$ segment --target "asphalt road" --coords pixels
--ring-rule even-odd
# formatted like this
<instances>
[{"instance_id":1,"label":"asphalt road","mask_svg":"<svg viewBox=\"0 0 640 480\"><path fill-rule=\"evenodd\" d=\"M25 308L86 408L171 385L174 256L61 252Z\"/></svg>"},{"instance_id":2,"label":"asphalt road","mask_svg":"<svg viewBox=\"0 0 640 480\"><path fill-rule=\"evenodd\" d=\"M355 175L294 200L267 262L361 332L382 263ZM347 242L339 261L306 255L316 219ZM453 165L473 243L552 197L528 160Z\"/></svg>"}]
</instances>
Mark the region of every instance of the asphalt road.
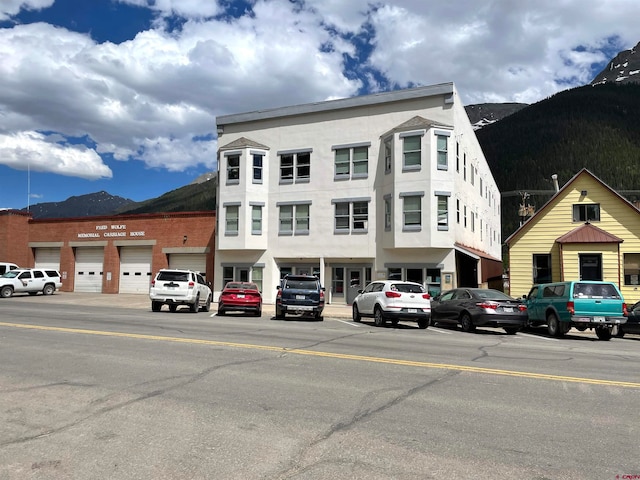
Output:
<instances>
[{"instance_id":1,"label":"asphalt road","mask_svg":"<svg viewBox=\"0 0 640 480\"><path fill-rule=\"evenodd\" d=\"M560 341L534 332L508 336L500 330L480 329L477 334L432 327L423 331L410 324L386 328L326 316L323 322L295 318L282 320L183 311L151 313L148 306L119 305L115 295L112 307L55 302L45 296L0 299L0 480L9 479L463 479L624 479L640 474L640 335L602 342L592 334L572 334Z\"/></svg>"}]
</instances>

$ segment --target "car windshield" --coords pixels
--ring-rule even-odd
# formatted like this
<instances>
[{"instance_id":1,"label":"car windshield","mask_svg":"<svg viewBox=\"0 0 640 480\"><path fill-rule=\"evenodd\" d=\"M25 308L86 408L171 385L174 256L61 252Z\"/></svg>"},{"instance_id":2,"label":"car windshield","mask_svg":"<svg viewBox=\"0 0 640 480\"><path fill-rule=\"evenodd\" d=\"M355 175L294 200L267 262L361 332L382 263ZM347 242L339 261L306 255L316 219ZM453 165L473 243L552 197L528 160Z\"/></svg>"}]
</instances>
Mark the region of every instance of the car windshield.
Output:
<instances>
[{"instance_id":1,"label":"car windshield","mask_svg":"<svg viewBox=\"0 0 640 480\"><path fill-rule=\"evenodd\" d=\"M286 279L286 287L291 289L314 290L318 289L316 280L293 279Z\"/></svg>"},{"instance_id":2,"label":"car windshield","mask_svg":"<svg viewBox=\"0 0 640 480\"><path fill-rule=\"evenodd\" d=\"M16 278L21 272L22 271L13 270L8 272L7 272L1 276L4 278Z\"/></svg>"},{"instance_id":3,"label":"car windshield","mask_svg":"<svg viewBox=\"0 0 640 480\"><path fill-rule=\"evenodd\" d=\"M495 290L473 290L474 295L482 299L501 300L513 300L513 298L509 296L502 292Z\"/></svg>"},{"instance_id":4,"label":"car windshield","mask_svg":"<svg viewBox=\"0 0 640 480\"><path fill-rule=\"evenodd\" d=\"M391 285L390 289L396 291L403 293L424 293L425 291L421 285L405 283L395 283Z\"/></svg>"},{"instance_id":5,"label":"car windshield","mask_svg":"<svg viewBox=\"0 0 640 480\"><path fill-rule=\"evenodd\" d=\"M163 271L165 272L160 272L158 276L158 280L163 281L183 281L181 282L189 281L189 274L186 272L179 272Z\"/></svg>"}]
</instances>

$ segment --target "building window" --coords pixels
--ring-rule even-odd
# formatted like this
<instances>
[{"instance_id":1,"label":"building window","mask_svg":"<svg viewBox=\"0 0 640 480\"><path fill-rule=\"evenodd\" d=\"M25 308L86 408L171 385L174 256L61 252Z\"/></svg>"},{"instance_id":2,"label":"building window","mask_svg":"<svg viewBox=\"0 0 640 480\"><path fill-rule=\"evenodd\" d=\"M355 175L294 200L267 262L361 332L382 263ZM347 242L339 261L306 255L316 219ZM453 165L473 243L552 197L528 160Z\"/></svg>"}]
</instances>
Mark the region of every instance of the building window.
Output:
<instances>
[{"instance_id":1,"label":"building window","mask_svg":"<svg viewBox=\"0 0 640 480\"><path fill-rule=\"evenodd\" d=\"M262 235L262 206L258 205L252 205L252 235Z\"/></svg>"},{"instance_id":2,"label":"building window","mask_svg":"<svg viewBox=\"0 0 640 480\"><path fill-rule=\"evenodd\" d=\"M440 170L448 170L448 137L444 135L436 135L437 149L437 168Z\"/></svg>"},{"instance_id":3,"label":"building window","mask_svg":"<svg viewBox=\"0 0 640 480\"><path fill-rule=\"evenodd\" d=\"M224 287L228 282L232 282L234 279L234 267L226 266L224 267L223 268L223 281L222 286Z\"/></svg>"},{"instance_id":4,"label":"building window","mask_svg":"<svg viewBox=\"0 0 640 480\"><path fill-rule=\"evenodd\" d=\"M258 289L258 290L262 292L263 290L263 267L252 267L251 274L251 281L257 285Z\"/></svg>"},{"instance_id":5,"label":"building window","mask_svg":"<svg viewBox=\"0 0 640 480\"><path fill-rule=\"evenodd\" d=\"M227 157L227 184L238 184L240 177L240 155L231 155Z\"/></svg>"},{"instance_id":6,"label":"building window","mask_svg":"<svg viewBox=\"0 0 640 480\"><path fill-rule=\"evenodd\" d=\"M409 195L403 197L403 230L421 230L421 196L417 195Z\"/></svg>"},{"instance_id":7,"label":"building window","mask_svg":"<svg viewBox=\"0 0 640 480\"><path fill-rule=\"evenodd\" d=\"M466 181L467 177L467 164L466 153L467 152L463 153L463 180Z\"/></svg>"},{"instance_id":8,"label":"building window","mask_svg":"<svg viewBox=\"0 0 640 480\"><path fill-rule=\"evenodd\" d=\"M583 222L600 221L600 204L573 204L573 222Z\"/></svg>"},{"instance_id":9,"label":"building window","mask_svg":"<svg viewBox=\"0 0 640 480\"><path fill-rule=\"evenodd\" d=\"M335 150L335 177L338 179L359 178L363 178L368 176L368 153L369 149L368 145L356 145L352 146L338 146L332 148Z\"/></svg>"},{"instance_id":10,"label":"building window","mask_svg":"<svg viewBox=\"0 0 640 480\"><path fill-rule=\"evenodd\" d=\"M459 142L456 142L456 172L459 172L460 168L460 146Z\"/></svg>"},{"instance_id":11,"label":"building window","mask_svg":"<svg viewBox=\"0 0 640 480\"><path fill-rule=\"evenodd\" d=\"M438 211L437 216L437 229L443 231L448 230L448 196L442 195L437 195L437 207Z\"/></svg>"},{"instance_id":12,"label":"building window","mask_svg":"<svg viewBox=\"0 0 640 480\"><path fill-rule=\"evenodd\" d=\"M390 138L384 141L384 149L385 169L385 173L387 173L391 172L392 166L392 139Z\"/></svg>"},{"instance_id":13,"label":"building window","mask_svg":"<svg viewBox=\"0 0 640 480\"><path fill-rule=\"evenodd\" d=\"M476 167L473 165L471 165L470 168L470 181L471 185L475 185L475 177Z\"/></svg>"},{"instance_id":14,"label":"building window","mask_svg":"<svg viewBox=\"0 0 640 480\"><path fill-rule=\"evenodd\" d=\"M263 161L264 155L260 154L252 154L253 162L253 183L263 183Z\"/></svg>"},{"instance_id":15,"label":"building window","mask_svg":"<svg viewBox=\"0 0 640 480\"><path fill-rule=\"evenodd\" d=\"M366 232L368 227L368 204L370 199L357 200L359 201L339 200L334 200L335 208L334 227L335 233L349 233Z\"/></svg>"},{"instance_id":16,"label":"building window","mask_svg":"<svg viewBox=\"0 0 640 480\"><path fill-rule=\"evenodd\" d=\"M407 136L403 138L403 169L415 169L420 167L421 163L421 135L416 135L414 136Z\"/></svg>"},{"instance_id":17,"label":"building window","mask_svg":"<svg viewBox=\"0 0 640 480\"><path fill-rule=\"evenodd\" d=\"M480 195L482 198L483 192L483 180L481 176L479 180L479 185Z\"/></svg>"},{"instance_id":18,"label":"building window","mask_svg":"<svg viewBox=\"0 0 640 480\"><path fill-rule=\"evenodd\" d=\"M467 225L467 208L466 204L463 208L463 218L464 222L463 224L466 229Z\"/></svg>"},{"instance_id":19,"label":"building window","mask_svg":"<svg viewBox=\"0 0 640 480\"><path fill-rule=\"evenodd\" d=\"M310 201L309 203L287 204L276 204L279 208L279 235L308 235L310 227Z\"/></svg>"},{"instance_id":20,"label":"building window","mask_svg":"<svg viewBox=\"0 0 640 480\"><path fill-rule=\"evenodd\" d=\"M390 196L386 196L384 199L384 225L385 231L390 231L392 222L392 205Z\"/></svg>"},{"instance_id":21,"label":"building window","mask_svg":"<svg viewBox=\"0 0 640 480\"><path fill-rule=\"evenodd\" d=\"M278 154L280 158L280 183L302 183L310 181L310 160L311 150L303 150L305 151L289 152L279 152Z\"/></svg>"},{"instance_id":22,"label":"building window","mask_svg":"<svg viewBox=\"0 0 640 480\"><path fill-rule=\"evenodd\" d=\"M533 283L548 283L552 281L551 254L533 254Z\"/></svg>"},{"instance_id":23,"label":"building window","mask_svg":"<svg viewBox=\"0 0 640 480\"><path fill-rule=\"evenodd\" d=\"M225 217L225 235L234 236L238 236L239 224L239 205L225 205L226 212Z\"/></svg>"},{"instance_id":24,"label":"building window","mask_svg":"<svg viewBox=\"0 0 640 480\"><path fill-rule=\"evenodd\" d=\"M624 285L640 285L640 253L624 253Z\"/></svg>"},{"instance_id":25,"label":"building window","mask_svg":"<svg viewBox=\"0 0 640 480\"><path fill-rule=\"evenodd\" d=\"M456 220L457 224L460 224L460 200L458 199L456 199Z\"/></svg>"}]
</instances>

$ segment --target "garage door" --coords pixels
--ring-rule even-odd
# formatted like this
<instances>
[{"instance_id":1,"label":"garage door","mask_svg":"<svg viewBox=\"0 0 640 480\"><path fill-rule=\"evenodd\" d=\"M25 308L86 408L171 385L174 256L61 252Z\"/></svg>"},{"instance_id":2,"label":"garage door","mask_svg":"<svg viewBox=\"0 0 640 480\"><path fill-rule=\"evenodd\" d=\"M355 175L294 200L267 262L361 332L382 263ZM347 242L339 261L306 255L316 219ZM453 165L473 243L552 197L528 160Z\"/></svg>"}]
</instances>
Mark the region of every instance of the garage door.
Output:
<instances>
[{"instance_id":1,"label":"garage door","mask_svg":"<svg viewBox=\"0 0 640 480\"><path fill-rule=\"evenodd\" d=\"M102 292L103 267L104 255L104 251L103 247L77 247L75 254L75 292Z\"/></svg>"},{"instance_id":2,"label":"garage door","mask_svg":"<svg viewBox=\"0 0 640 480\"><path fill-rule=\"evenodd\" d=\"M151 277L152 247L120 247L120 274L119 293L140 293L148 294Z\"/></svg>"},{"instance_id":3,"label":"garage door","mask_svg":"<svg viewBox=\"0 0 640 480\"><path fill-rule=\"evenodd\" d=\"M169 268L174 269L187 269L200 272L204 275L206 274L206 254L184 254L169 254Z\"/></svg>"},{"instance_id":4,"label":"garage door","mask_svg":"<svg viewBox=\"0 0 640 480\"><path fill-rule=\"evenodd\" d=\"M38 268L60 271L60 248L35 248L35 267Z\"/></svg>"}]
</instances>

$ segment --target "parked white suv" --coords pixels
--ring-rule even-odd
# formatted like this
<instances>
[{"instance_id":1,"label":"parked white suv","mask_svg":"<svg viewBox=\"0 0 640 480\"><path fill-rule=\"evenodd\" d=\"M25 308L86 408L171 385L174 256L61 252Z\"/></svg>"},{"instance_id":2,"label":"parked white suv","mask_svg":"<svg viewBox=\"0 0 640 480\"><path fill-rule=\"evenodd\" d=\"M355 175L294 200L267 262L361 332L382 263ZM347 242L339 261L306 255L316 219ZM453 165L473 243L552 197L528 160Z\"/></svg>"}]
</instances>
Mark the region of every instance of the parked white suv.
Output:
<instances>
[{"instance_id":1,"label":"parked white suv","mask_svg":"<svg viewBox=\"0 0 640 480\"><path fill-rule=\"evenodd\" d=\"M178 305L188 305L192 313L197 313L201 307L206 312L210 311L210 306L212 299L212 292L210 288L210 283L206 282L203 276L197 272L189 270L167 269L162 269L156 275L152 281L150 287L149 295L151 300L152 311L159 312L164 304L168 305L171 312L176 312Z\"/></svg>"},{"instance_id":2,"label":"parked white suv","mask_svg":"<svg viewBox=\"0 0 640 480\"><path fill-rule=\"evenodd\" d=\"M5 298L9 298L15 293L28 293L35 296L39 291L46 295L50 295L62 286L60 275L56 270L32 268L18 268L9 271L0 277L0 297Z\"/></svg>"},{"instance_id":3,"label":"parked white suv","mask_svg":"<svg viewBox=\"0 0 640 480\"><path fill-rule=\"evenodd\" d=\"M352 305L352 317L355 322L359 322L362 317L373 317L376 326L384 326L389 319L395 326L401 320L416 321L420 329L425 329L429 326L431 313L431 304L430 295L421 284L407 281L394 280L372 281L364 290L360 290Z\"/></svg>"}]
</instances>

